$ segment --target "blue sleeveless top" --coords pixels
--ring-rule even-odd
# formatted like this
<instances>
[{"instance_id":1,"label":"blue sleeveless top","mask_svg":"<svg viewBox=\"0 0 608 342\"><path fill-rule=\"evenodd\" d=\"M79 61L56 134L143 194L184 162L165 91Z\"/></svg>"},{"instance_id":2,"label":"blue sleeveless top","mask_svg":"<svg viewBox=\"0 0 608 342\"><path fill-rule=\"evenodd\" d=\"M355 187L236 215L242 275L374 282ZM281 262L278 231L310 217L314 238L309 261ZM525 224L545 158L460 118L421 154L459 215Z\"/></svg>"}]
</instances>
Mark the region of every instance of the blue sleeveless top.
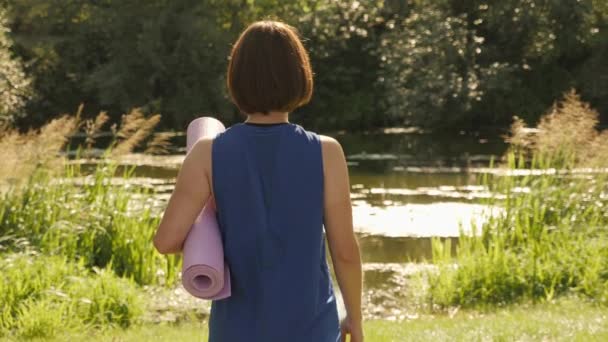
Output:
<instances>
[{"instance_id":1,"label":"blue sleeveless top","mask_svg":"<svg viewBox=\"0 0 608 342\"><path fill-rule=\"evenodd\" d=\"M240 123L232 126L215 138L212 147L212 176L218 221L224 245L225 260L230 267L232 294L229 298L213 301L209 323L209 342L271 341L334 342L340 339L339 322L335 298L326 258L325 242L323 234L323 163L319 136L291 123L263 126Z\"/></svg>"}]
</instances>

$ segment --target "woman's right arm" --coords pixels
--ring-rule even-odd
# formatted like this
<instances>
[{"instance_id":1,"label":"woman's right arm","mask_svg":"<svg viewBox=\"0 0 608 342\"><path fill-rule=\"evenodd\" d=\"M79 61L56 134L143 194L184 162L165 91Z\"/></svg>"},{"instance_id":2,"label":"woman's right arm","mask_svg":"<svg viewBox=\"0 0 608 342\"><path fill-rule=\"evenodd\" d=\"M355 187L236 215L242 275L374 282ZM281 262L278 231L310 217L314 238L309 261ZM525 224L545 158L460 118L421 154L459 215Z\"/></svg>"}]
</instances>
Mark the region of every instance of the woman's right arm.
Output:
<instances>
[{"instance_id":1,"label":"woman's right arm","mask_svg":"<svg viewBox=\"0 0 608 342\"><path fill-rule=\"evenodd\" d=\"M361 300L362 294L362 268L359 247L353 228L352 211L348 170L344 153L340 144L333 138L321 136L324 170L324 213L325 219L324 223L332 261L347 313L347 317L343 325L343 340L345 340L345 333L351 334L351 341L362 341L363 337L362 326Z\"/></svg>"}]
</instances>

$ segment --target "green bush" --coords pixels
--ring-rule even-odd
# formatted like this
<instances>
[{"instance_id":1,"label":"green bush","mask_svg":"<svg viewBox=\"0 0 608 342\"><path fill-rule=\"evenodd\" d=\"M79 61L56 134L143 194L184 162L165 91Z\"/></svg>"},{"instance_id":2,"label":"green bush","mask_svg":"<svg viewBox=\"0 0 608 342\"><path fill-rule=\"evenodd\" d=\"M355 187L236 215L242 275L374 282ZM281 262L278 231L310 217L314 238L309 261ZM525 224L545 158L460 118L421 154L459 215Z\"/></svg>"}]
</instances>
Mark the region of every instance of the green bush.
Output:
<instances>
[{"instance_id":1,"label":"green bush","mask_svg":"<svg viewBox=\"0 0 608 342\"><path fill-rule=\"evenodd\" d=\"M111 184L112 177L118 174L116 165L102 163L97 166L92 174L87 175L77 166L68 166L62 178L53 178L41 172L35 173L26 185L19 189L5 193L0 204L0 235L4 237L0 245L11 250L19 250L23 244L37 248L44 254L66 256L69 260L82 261L87 268L102 268L109 267L119 276L131 277L139 284L174 284L177 279L177 272L181 259L175 256L163 256L155 251L151 242L159 220L149 209L140 205L148 196L146 190ZM124 171L121 180L127 180L130 176L130 171Z\"/></svg>"},{"instance_id":2,"label":"green bush","mask_svg":"<svg viewBox=\"0 0 608 342\"><path fill-rule=\"evenodd\" d=\"M75 297L80 299L74 303L73 310L82 318L85 323L93 325L99 328L114 325L124 328L128 327L140 317L143 313L142 304L138 295L138 290L134 284L123 278L116 277L112 271L108 269L95 269L95 275L90 277L80 278L71 283L67 291Z\"/></svg>"},{"instance_id":3,"label":"green bush","mask_svg":"<svg viewBox=\"0 0 608 342\"><path fill-rule=\"evenodd\" d=\"M590 160L606 162L606 158L598 154L606 150L601 148L607 141L600 139L604 134L594 130L597 114L586 105L581 104L577 96L571 93L541 122L538 133L525 144L517 131L511 136L512 148L507 155L507 166L501 170L507 175L485 180L485 185L497 196L487 204L499 209L481 228L481 235L471 236L462 234L455 259L450 256L448 247L438 241L434 242L434 261L439 265L440 271L429 275L430 286L429 299L432 304L442 307L455 305L472 306L491 304L503 304L528 299L551 299L567 293L578 293L608 305L608 210L608 174L602 169L582 169ZM579 117L577 122L568 124L568 118Z\"/></svg>"},{"instance_id":4,"label":"green bush","mask_svg":"<svg viewBox=\"0 0 608 342\"><path fill-rule=\"evenodd\" d=\"M2 67L0 69L0 126L6 122L12 122L15 118L23 115L26 102L31 99L31 95L30 77L24 73L24 66L21 60L15 57L12 51L13 42L12 38L9 34L10 30L7 23L8 15L6 9L0 5L0 64Z\"/></svg>"},{"instance_id":5,"label":"green bush","mask_svg":"<svg viewBox=\"0 0 608 342\"><path fill-rule=\"evenodd\" d=\"M19 305L18 313L15 325L16 331L16 335L23 338L50 337L54 336L62 332L68 331L73 328L74 322L66 322L65 312L68 311L65 304L54 300L48 297L44 297L36 300L28 299Z\"/></svg>"},{"instance_id":6,"label":"green bush","mask_svg":"<svg viewBox=\"0 0 608 342\"><path fill-rule=\"evenodd\" d=\"M37 96L27 106L27 117L18 123L25 127L47 121L49 113L69 112L85 99L91 114L101 109L108 110L113 120L118 120L121 113L134 107L143 107L145 112L162 112L164 128L180 130L197 114L213 113L229 124L240 119L225 90L226 59L241 30L253 21L269 17L282 19L298 28L308 49L315 72L315 94L310 105L297 112L303 114L296 119L309 126L325 130L362 130L393 125L419 125L431 129L478 129L485 126L506 126L514 112L531 121L564 90L574 86L605 115L608 106L608 65L608 31L606 27L608 8L604 0L553 1L509 0L496 2L431 0L380 0L366 1L308 0L288 1L266 0L247 1L135 0L109 1L20 0L6 1L17 53L25 63Z\"/></svg>"},{"instance_id":7,"label":"green bush","mask_svg":"<svg viewBox=\"0 0 608 342\"><path fill-rule=\"evenodd\" d=\"M0 267L0 335L16 335L22 337L50 337L60 332L92 326L102 328L116 326L125 328L138 321L143 312L143 303L137 292L136 285L127 279L116 277L111 270L96 270L92 272L86 269L82 263L75 263L62 256L46 256L31 253L7 254L3 255Z\"/></svg>"}]
</instances>

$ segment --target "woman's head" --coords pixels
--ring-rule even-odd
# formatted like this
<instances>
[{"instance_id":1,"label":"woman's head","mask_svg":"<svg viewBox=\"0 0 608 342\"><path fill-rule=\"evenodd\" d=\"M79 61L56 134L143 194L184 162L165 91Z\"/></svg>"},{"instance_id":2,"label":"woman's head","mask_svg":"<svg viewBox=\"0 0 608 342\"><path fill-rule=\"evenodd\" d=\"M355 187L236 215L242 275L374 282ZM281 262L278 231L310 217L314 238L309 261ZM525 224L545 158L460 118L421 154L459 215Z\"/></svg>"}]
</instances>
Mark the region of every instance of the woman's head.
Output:
<instances>
[{"instance_id":1,"label":"woman's head","mask_svg":"<svg viewBox=\"0 0 608 342\"><path fill-rule=\"evenodd\" d=\"M294 28L286 24L275 21L261 21L252 24L243 32L233 47L230 58L227 75L227 83L230 95L233 101L241 111L248 114L257 113L267 114L272 111L289 112L309 102L313 91L313 85L312 72L308 55L301 42Z\"/></svg>"}]
</instances>

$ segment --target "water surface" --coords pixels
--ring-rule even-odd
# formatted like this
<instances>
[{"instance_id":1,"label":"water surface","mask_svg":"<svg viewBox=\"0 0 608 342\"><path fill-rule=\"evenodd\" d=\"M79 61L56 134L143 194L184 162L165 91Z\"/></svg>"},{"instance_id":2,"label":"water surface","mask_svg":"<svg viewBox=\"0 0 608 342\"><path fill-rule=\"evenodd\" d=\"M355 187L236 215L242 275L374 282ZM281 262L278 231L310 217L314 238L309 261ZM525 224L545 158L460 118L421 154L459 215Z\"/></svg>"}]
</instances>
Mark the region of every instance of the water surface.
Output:
<instances>
[{"instance_id":1,"label":"water surface","mask_svg":"<svg viewBox=\"0 0 608 342\"><path fill-rule=\"evenodd\" d=\"M421 134L414 130L393 130L389 133L333 134L343 145L349 167L354 226L361 247L365 276L365 312L367 317L402 318L415 313L410 292L406 291L412 274L433 266L425 263L431 259L431 239L438 236L443 240L451 240L454 252L460 232L470 233L474 225L481 225L489 210L482 201L491 196L487 188L481 185L480 178L484 173L496 173L495 169L487 169L491 159L503 154L505 146L496 134L489 138L479 134L459 134L448 136ZM164 208L173 188L177 172L185 154L185 136L179 135L174 140L174 145L170 155L158 156L134 154L123 157L120 162L126 167L135 166L135 177L128 181L136 185L152 188L155 193L153 200L147 203L160 213Z\"/></svg>"}]
</instances>

